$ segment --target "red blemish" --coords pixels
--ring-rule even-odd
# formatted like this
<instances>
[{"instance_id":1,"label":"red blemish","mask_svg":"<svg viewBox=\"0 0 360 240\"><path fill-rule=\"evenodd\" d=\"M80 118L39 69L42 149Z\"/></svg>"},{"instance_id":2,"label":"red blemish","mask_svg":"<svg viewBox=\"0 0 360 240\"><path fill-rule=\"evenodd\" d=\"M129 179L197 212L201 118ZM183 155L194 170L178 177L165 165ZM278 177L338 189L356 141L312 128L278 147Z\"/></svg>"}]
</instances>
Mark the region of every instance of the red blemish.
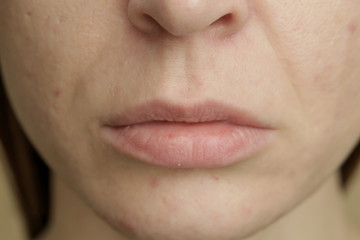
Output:
<instances>
[{"instance_id":1,"label":"red blemish","mask_svg":"<svg viewBox=\"0 0 360 240\"><path fill-rule=\"evenodd\" d=\"M159 183L158 179L155 177L151 179L150 184L151 187L154 188L158 187Z\"/></svg>"},{"instance_id":2,"label":"red blemish","mask_svg":"<svg viewBox=\"0 0 360 240\"><path fill-rule=\"evenodd\" d=\"M250 207L244 206L243 208L243 212L248 216L252 215L252 209Z\"/></svg>"},{"instance_id":3,"label":"red blemish","mask_svg":"<svg viewBox=\"0 0 360 240\"><path fill-rule=\"evenodd\" d=\"M135 235L135 230L133 226L129 223L124 221L121 221L120 223L121 227L124 227L122 228L130 234L133 235Z\"/></svg>"},{"instance_id":4,"label":"red blemish","mask_svg":"<svg viewBox=\"0 0 360 240\"><path fill-rule=\"evenodd\" d=\"M60 89L57 89L53 91L53 95L57 98L59 98L61 94L62 93Z\"/></svg>"},{"instance_id":5,"label":"red blemish","mask_svg":"<svg viewBox=\"0 0 360 240\"><path fill-rule=\"evenodd\" d=\"M351 22L348 26L348 30L350 34L354 34L358 27L358 24L354 21L355 22Z\"/></svg>"},{"instance_id":6,"label":"red blemish","mask_svg":"<svg viewBox=\"0 0 360 240\"><path fill-rule=\"evenodd\" d=\"M215 175L212 175L212 178L216 181L220 180L219 179L219 177Z\"/></svg>"}]
</instances>

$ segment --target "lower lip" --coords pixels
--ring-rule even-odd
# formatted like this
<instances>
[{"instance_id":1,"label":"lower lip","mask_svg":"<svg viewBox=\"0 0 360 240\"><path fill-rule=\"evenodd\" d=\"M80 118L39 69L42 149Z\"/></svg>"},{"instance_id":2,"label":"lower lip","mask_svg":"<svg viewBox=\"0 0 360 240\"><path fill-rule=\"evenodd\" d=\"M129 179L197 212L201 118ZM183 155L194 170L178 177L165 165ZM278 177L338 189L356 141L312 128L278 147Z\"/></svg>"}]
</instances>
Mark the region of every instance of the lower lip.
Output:
<instances>
[{"instance_id":1,"label":"lower lip","mask_svg":"<svg viewBox=\"0 0 360 240\"><path fill-rule=\"evenodd\" d=\"M162 122L149 122L122 127L104 127L103 135L104 139L118 151L128 155L148 164L171 168L210 168L223 167L247 159L254 154L262 149L268 142L272 131L268 129L257 128L238 125L226 122L186 123Z\"/></svg>"}]
</instances>

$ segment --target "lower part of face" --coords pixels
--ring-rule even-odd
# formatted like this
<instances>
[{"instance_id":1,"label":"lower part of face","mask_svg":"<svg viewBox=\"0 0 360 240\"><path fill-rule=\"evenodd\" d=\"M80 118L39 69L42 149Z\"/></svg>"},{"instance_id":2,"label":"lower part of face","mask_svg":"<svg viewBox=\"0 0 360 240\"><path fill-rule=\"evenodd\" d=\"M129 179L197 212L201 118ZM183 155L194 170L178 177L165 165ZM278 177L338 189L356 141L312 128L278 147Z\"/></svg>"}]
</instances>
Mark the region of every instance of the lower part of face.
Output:
<instances>
[{"instance_id":1,"label":"lower part of face","mask_svg":"<svg viewBox=\"0 0 360 240\"><path fill-rule=\"evenodd\" d=\"M131 6L143 6L137 1L108 1L80 0L48 1L3 0L0 4L0 59L6 88L13 107L27 135L52 169L63 179L105 220L120 232L138 239L231 239L245 237L262 229L306 199L327 177L335 172L354 146L360 134L360 85L360 2L355 0L345 1L322 0L318 1L233 1L227 11L243 14L242 23L234 30L227 32L227 21L218 21L201 29L189 28L185 21L196 22L216 11L214 4L192 5L187 1L177 3L178 10L171 12L176 3L172 1L149 1L145 9L153 9L147 14L154 14L152 24L162 31L144 31L131 16L142 14L141 9L130 14ZM201 168L179 169L160 167L144 163L129 155L116 151L100 137L104 116L121 112L153 99L180 105L209 99L226 103L236 108L250 111L273 127L273 137L265 147L244 161L219 168Z\"/></svg>"}]
</instances>

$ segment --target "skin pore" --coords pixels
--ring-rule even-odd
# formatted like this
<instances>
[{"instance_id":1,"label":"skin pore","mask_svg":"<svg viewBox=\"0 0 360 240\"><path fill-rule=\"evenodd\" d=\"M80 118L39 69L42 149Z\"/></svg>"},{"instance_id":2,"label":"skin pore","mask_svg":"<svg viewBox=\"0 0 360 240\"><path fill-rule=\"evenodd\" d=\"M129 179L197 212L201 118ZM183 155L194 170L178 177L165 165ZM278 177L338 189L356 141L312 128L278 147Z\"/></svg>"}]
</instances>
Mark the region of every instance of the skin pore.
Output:
<instances>
[{"instance_id":1,"label":"skin pore","mask_svg":"<svg viewBox=\"0 0 360 240\"><path fill-rule=\"evenodd\" d=\"M338 169L359 140L360 130L360 107L360 1L321 0L317 1L267 0L202 0L68 0L56 1L2 0L0 4L0 62L8 97L25 132L54 173L52 222L40 240L74 239L205 240L238 240L309 239L326 240L359 239L360 235L350 221L344 208L343 193L338 182ZM145 163L134 157L115 150L100 137L109 114L124 117L124 112L151 101L162 101L172 106L185 107L207 101L218 101L254 115L272 127L273 137L267 145L243 161L220 168L207 168L177 169L160 167Z\"/></svg>"}]
</instances>

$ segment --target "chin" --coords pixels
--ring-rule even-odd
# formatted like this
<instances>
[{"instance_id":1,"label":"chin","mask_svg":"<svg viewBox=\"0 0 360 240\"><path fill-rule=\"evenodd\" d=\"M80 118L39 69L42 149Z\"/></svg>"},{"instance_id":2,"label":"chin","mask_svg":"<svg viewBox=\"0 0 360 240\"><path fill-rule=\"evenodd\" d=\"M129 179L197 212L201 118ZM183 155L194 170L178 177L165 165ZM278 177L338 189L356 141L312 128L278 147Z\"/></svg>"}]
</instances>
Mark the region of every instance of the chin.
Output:
<instances>
[{"instance_id":1,"label":"chin","mask_svg":"<svg viewBox=\"0 0 360 240\"><path fill-rule=\"evenodd\" d=\"M224 212L220 212L221 216L216 217L217 211L211 210L205 213L201 210L196 212L190 207L193 212L189 212L189 208L184 207L182 213L178 215L170 213L166 213L161 209L159 214L148 215L133 213L136 216L131 218L117 217L113 212L106 216L101 216L106 222L118 232L129 239L135 240L235 240L242 239L254 234L257 230L262 228L262 225L255 225L246 214L238 216L234 218L232 215L224 216ZM210 218L209 215L215 215Z\"/></svg>"},{"instance_id":2,"label":"chin","mask_svg":"<svg viewBox=\"0 0 360 240\"><path fill-rule=\"evenodd\" d=\"M94 202L90 203L100 217L104 221L127 239L150 240L239 240L253 235L281 216L285 209L284 199L274 197L275 202L263 201L264 197L270 193L265 190L251 193L248 188L242 188L225 180L212 177L207 177L203 173L196 176L186 176L167 178L165 182L150 185L141 183L133 185L138 188L124 190L121 186L106 190L112 192L112 198L91 198ZM101 196L101 194L95 193L93 197ZM115 189L122 189L114 194Z\"/></svg>"}]
</instances>

